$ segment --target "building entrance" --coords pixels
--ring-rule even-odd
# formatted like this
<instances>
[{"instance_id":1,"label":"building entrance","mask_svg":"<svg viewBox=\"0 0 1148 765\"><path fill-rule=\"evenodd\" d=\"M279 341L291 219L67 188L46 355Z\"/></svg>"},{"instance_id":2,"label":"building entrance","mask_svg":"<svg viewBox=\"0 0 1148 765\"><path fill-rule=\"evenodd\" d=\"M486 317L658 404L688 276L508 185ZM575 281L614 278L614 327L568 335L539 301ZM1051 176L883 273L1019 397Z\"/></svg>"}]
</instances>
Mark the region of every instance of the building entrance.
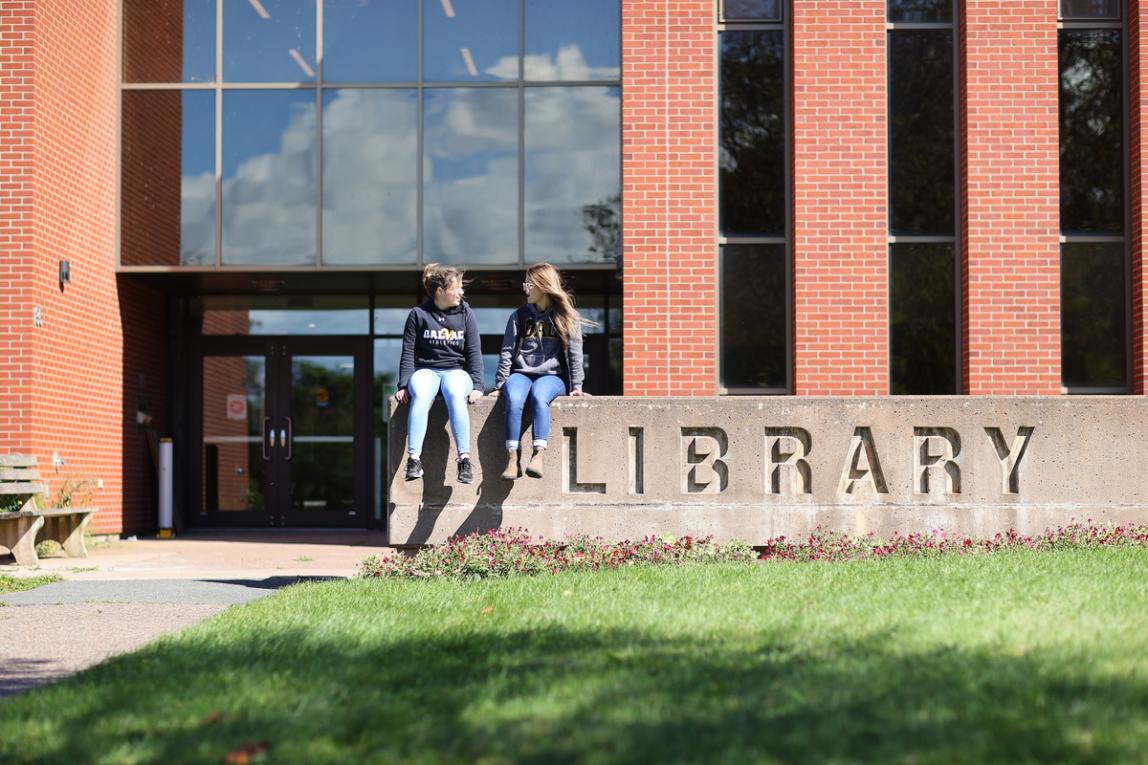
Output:
<instances>
[{"instance_id":1,"label":"building entrance","mask_svg":"<svg viewBox=\"0 0 1148 765\"><path fill-rule=\"evenodd\" d=\"M370 525L370 398L369 347L366 338L308 337L204 337L195 358L192 425L195 429L192 476L199 476L197 494L188 521L193 525L220 527L350 527Z\"/></svg>"}]
</instances>

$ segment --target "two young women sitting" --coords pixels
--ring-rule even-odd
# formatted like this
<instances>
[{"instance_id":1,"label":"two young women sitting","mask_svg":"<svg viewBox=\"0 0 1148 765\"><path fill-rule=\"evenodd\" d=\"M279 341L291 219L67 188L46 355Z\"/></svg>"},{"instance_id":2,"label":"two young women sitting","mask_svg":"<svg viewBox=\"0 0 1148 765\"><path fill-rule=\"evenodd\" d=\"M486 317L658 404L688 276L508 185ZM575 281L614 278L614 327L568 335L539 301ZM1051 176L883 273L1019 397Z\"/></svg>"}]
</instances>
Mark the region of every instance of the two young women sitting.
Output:
<instances>
[{"instance_id":1,"label":"two young women sitting","mask_svg":"<svg viewBox=\"0 0 1148 765\"><path fill-rule=\"evenodd\" d=\"M504 399L507 460L501 477L512 481L523 474L541 479L550 430L550 404L559 395L583 396L582 323L590 323L576 312L571 296L563 288L559 271L547 263L528 267L522 286L527 302L512 313L506 325L494 389L487 395ZM427 417L434 399L440 392L445 400L457 454L458 482L473 483L468 405L478 401L483 392L483 364L477 320L463 298L463 271L433 263L424 269L423 282L428 299L410 311L405 325L396 401L409 402L406 481L423 477L421 454L427 428ZM520 458L523 413L527 399L531 402L533 417L532 455L523 469Z\"/></svg>"}]
</instances>

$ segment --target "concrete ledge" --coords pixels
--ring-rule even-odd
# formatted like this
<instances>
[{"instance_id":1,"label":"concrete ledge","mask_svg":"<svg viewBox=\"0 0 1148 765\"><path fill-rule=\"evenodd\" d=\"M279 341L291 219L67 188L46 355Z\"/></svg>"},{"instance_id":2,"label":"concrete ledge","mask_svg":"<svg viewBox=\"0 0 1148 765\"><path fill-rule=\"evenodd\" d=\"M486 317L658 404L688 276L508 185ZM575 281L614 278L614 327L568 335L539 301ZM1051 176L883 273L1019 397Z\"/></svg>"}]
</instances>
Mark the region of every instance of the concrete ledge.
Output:
<instances>
[{"instance_id":1,"label":"concrete ledge","mask_svg":"<svg viewBox=\"0 0 1148 765\"><path fill-rule=\"evenodd\" d=\"M825 399L756 397L686 399L605 397L585 399L563 398L556 401L545 478L504 481L499 476L504 465L502 403L485 400L471 408L477 475L474 485L456 483L443 404L435 404L423 456L426 477L408 484L402 478L406 431L406 406L393 408L389 435L389 543L424 545L474 531L516 526L553 539L581 533L621 539L661 533L707 535L760 543L771 537L804 535L818 525L855 533L904 533L938 528L982 536L1013 528L1026 533L1085 519L1148 522L1148 484L1139 477L1148 457L1148 399L1129 397L994 398L946 397Z\"/></svg>"}]
</instances>

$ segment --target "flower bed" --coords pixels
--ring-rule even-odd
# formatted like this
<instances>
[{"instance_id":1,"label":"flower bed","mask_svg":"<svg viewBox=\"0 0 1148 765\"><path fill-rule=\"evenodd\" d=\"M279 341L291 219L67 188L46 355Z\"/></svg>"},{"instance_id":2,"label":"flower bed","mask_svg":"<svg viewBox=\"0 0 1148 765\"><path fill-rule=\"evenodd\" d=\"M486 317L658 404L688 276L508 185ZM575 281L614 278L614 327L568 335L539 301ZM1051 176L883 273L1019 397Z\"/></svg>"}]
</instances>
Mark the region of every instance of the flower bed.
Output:
<instances>
[{"instance_id":1,"label":"flower bed","mask_svg":"<svg viewBox=\"0 0 1148 765\"><path fill-rule=\"evenodd\" d=\"M599 538L579 537L564 542L532 538L523 529L511 528L454 538L445 543L425 548L412 555L369 556L360 563L359 577L452 578L503 577L644 565L699 563L747 563L757 561L840 561L955 554L986 554L1005 549L1051 550L1108 546L1148 546L1148 525L1096 524L1090 521L1047 530L1041 535L1022 535L1013 530L982 540L935 530L926 534L896 535L886 541L872 534L856 537L819 528L800 541L777 536L755 549L741 542L718 543L711 537L647 537L634 541L611 542Z\"/></svg>"},{"instance_id":2,"label":"flower bed","mask_svg":"<svg viewBox=\"0 0 1148 765\"><path fill-rule=\"evenodd\" d=\"M636 565L731 562L752 562L758 556L752 548L741 542L719 543L712 538L672 537L648 537L635 541L611 542L598 538L580 537L563 542L532 538L521 528L500 530L454 538L442 544L425 548L410 556L399 553L386 557L370 556L360 563L360 577L382 576L418 578L444 577L461 578L501 577L548 573L570 570L591 570Z\"/></svg>"}]
</instances>

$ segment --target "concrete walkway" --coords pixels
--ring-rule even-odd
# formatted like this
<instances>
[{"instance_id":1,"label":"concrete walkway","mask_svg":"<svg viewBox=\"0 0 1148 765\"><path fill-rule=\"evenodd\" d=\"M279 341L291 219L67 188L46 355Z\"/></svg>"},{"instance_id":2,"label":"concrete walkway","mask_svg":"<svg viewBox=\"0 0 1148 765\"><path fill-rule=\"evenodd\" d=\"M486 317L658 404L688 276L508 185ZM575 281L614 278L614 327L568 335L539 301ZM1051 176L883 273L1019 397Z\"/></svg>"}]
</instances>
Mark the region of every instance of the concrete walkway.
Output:
<instances>
[{"instance_id":1,"label":"concrete walkway","mask_svg":"<svg viewBox=\"0 0 1148 765\"><path fill-rule=\"evenodd\" d=\"M241 531L199 532L172 540L127 540L89 546L90 556L85 559L46 557L36 569L16 565L11 557L0 556L0 574L15 576L59 575L64 580L31 590L0 595L0 697L55 681L115 655L135 649L163 634L183 629L234 605L257 599L306 578L353 577L362 558L382 552L383 535L378 532L320 531Z\"/></svg>"}]
</instances>

